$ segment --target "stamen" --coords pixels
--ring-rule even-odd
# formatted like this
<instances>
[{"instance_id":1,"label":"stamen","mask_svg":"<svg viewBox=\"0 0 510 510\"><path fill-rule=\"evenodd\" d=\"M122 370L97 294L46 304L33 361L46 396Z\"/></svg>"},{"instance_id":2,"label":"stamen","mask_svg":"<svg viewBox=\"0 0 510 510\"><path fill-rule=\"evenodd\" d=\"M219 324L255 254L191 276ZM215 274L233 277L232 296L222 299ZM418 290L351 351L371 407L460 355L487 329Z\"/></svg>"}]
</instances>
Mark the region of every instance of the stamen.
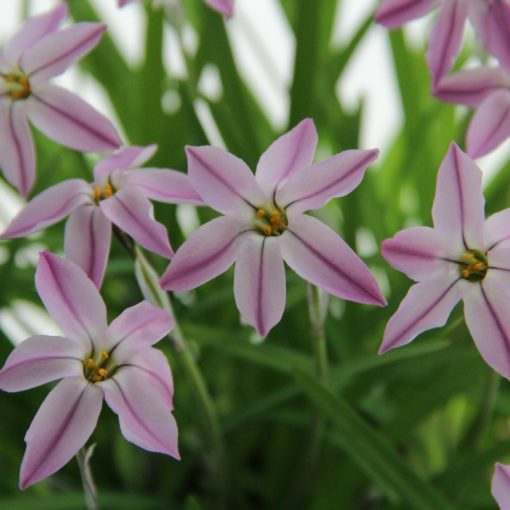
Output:
<instances>
[{"instance_id":1,"label":"stamen","mask_svg":"<svg viewBox=\"0 0 510 510\"><path fill-rule=\"evenodd\" d=\"M266 216L266 212L262 208L258 210L256 214L259 218L264 218Z\"/></svg>"},{"instance_id":2,"label":"stamen","mask_svg":"<svg viewBox=\"0 0 510 510\"><path fill-rule=\"evenodd\" d=\"M487 255L485 253L478 250L469 250L461 255L460 259L458 262L460 266L459 269L459 275L466 280L473 282L479 282L484 279L487 273L489 266Z\"/></svg>"},{"instance_id":3,"label":"stamen","mask_svg":"<svg viewBox=\"0 0 510 510\"><path fill-rule=\"evenodd\" d=\"M98 374L102 377L104 378L105 377L108 375L108 370L104 368L100 368L98 371Z\"/></svg>"},{"instance_id":4,"label":"stamen","mask_svg":"<svg viewBox=\"0 0 510 510\"><path fill-rule=\"evenodd\" d=\"M97 203L100 200L101 196L101 190L98 185L94 189L94 199Z\"/></svg>"},{"instance_id":5,"label":"stamen","mask_svg":"<svg viewBox=\"0 0 510 510\"><path fill-rule=\"evenodd\" d=\"M9 96L14 100L20 100L25 99L31 94L31 90L29 81L28 77L18 70L16 70L11 73L5 76L4 79Z\"/></svg>"},{"instance_id":6,"label":"stamen","mask_svg":"<svg viewBox=\"0 0 510 510\"><path fill-rule=\"evenodd\" d=\"M93 375L91 378L92 381L94 382L98 382L102 381L102 376L98 375Z\"/></svg>"},{"instance_id":7,"label":"stamen","mask_svg":"<svg viewBox=\"0 0 510 510\"><path fill-rule=\"evenodd\" d=\"M106 183L103 190L103 195L106 199L107 198L111 197L114 193L112 185L110 183Z\"/></svg>"},{"instance_id":8,"label":"stamen","mask_svg":"<svg viewBox=\"0 0 510 510\"><path fill-rule=\"evenodd\" d=\"M106 360L110 357L108 353L106 351L102 351L100 354L101 358L105 360Z\"/></svg>"},{"instance_id":9,"label":"stamen","mask_svg":"<svg viewBox=\"0 0 510 510\"><path fill-rule=\"evenodd\" d=\"M97 367L93 359L91 358L90 358L85 361L85 366L88 368L93 369L97 368Z\"/></svg>"},{"instance_id":10,"label":"stamen","mask_svg":"<svg viewBox=\"0 0 510 510\"><path fill-rule=\"evenodd\" d=\"M273 230L271 226L267 225L265 225L263 230L265 235L269 236L270 235L272 234Z\"/></svg>"}]
</instances>

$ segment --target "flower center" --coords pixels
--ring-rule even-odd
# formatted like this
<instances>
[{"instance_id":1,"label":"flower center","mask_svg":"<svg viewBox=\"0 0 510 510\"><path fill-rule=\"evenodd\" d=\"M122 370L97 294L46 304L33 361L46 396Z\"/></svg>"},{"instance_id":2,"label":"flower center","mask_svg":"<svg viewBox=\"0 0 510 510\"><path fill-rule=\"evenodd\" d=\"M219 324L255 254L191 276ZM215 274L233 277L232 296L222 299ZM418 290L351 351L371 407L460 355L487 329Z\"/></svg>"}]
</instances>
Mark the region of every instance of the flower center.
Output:
<instances>
[{"instance_id":1,"label":"flower center","mask_svg":"<svg viewBox=\"0 0 510 510\"><path fill-rule=\"evenodd\" d=\"M94 194L94 199L97 204L100 200L104 200L111 197L115 192L116 191L112 185L112 184L108 182L102 188L98 186L95 186L93 190Z\"/></svg>"},{"instance_id":2,"label":"flower center","mask_svg":"<svg viewBox=\"0 0 510 510\"><path fill-rule=\"evenodd\" d=\"M461 278L465 279L472 282L478 282L484 279L488 270L488 259L485 253L478 250L467 250L461 257L459 261L460 266L459 271Z\"/></svg>"},{"instance_id":3,"label":"flower center","mask_svg":"<svg viewBox=\"0 0 510 510\"><path fill-rule=\"evenodd\" d=\"M85 359L83 363L84 367L84 374L85 378L94 383L102 381L108 378L111 371L108 367L108 362L110 355L106 351L102 351L97 361L92 358Z\"/></svg>"},{"instance_id":4,"label":"flower center","mask_svg":"<svg viewBox=\"0 0 510 510\"><path fill-rule=\"evenodd\" d=\"M255 229L265 236L281 236L286 229L288 224L287 214L278 208L259 208L255 215Z\"/></svg>"},{"instance_id":5,"label":"flower center","mask_svg":"<svg viewBox=\"0 0 510 510\"><path fill-rule=\"evenodd\" d=\"M31 92L30 83L28 78L23 72L19 70L15 70L9 74L5 75L4 78L6 88L9 95L13 100L23 100L30 96Z\"/></svg>"}]
</instances>

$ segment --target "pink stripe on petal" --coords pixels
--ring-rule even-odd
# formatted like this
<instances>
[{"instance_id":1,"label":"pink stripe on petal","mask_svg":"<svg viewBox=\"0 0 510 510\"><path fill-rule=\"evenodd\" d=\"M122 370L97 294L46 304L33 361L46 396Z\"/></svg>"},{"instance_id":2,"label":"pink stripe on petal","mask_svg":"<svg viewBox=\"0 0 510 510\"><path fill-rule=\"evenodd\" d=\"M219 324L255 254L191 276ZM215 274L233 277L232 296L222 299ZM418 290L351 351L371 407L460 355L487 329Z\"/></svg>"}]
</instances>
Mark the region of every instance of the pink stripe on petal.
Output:
<instances>
[{"instance_id":1,"label":"pink stripe on petal","mask_svg":"<svg viewBox=\"0 0 510 510\"><path fill-rule=\"evenodd\" d=\"M279 239L283 258L292 269L303 278L337 297L363 303L385 306L386 302L378 287L377 283L365 264L345 242L330 228L315 218L307 215L298 214L289 218L288 228Z\"/></svg>"},{"instance_id":2,"label":"pink stripe on petal","mask_svg":"<svg viewBox=\"0 0 510 510\"><path fill-rule=\"evenodd\" d=\"M510 87L510 77L498 68L494 68L482 67L483 68L472 69L460 72L443 78L439 83L434 93L434 95L443 101L475 107L479 106L481 102L494 92L500 89Z\"/></svg>"},{"instance_id":3,"label":"pink stripe on petal","mask_svg":"<svg viewBox=\"0 0 510 510\"><path fill-rule=\"evenodd\" d=\"M64 251L67 258L79 266L99 289L102 283L110 250L112 226L110 221L105 216L100 208L95 205L91 205L78 209L72 213L66 223L64 245Z\"/></svg>"},{"instance_id":4,"label":"pink stripe on petal","mask_svg":"<svg viewBox=\"0 0 510 510\"><path fill-rule=\"evenodd\" d=\"M464 308L466 324L481 355L488 365L506 378L510 380L510 318L508 312L508 305L510 294L496 272L489 270L487 277L479 284L464 295Z\"/></svg>"},{"instance_id":5,"label":"pink stripe on petal","mask_svg":"<svg viewBox=\"0 0 510 510\"><path fill-rule=\"evenodd\" d=\"M106 29L106 25L97 23L79 23L70 27L52 33L43 38L39 43L26 50L21 57L20 62L21 67L29 76L31 85L45 81L64 72L70 65L81 58L96 46Z\"/></svg>"},{"instance_id":6,"label":"pink stripe on petal","mask_svg":"<svg viewBox=\"0 0 510 510\"><path fill-rule=\"evenodd\" d=\"M106 309L102 299L93 283L80 268L70 261L48 252L41 252L35 276L35 282L38 293L50 314L68 337L81 343L88 352L94 348L96 339L102 339L106 330Z\"/></svg>"},{"instance_id":7,"label":"pink stripe on petal","mask_svg":"<svg viewBox=\"0 0 510 510\"><path fill-rule=\"evenodd\" d=\"M484 156L499 146L505 140L510 136L510 91L506 90L499 90L491 94L480 104L473 117L470 124L467 135L467 142L468 152L472 157L477 158Z\"/></svg>"},{"instance_id":8,"label":"pink stripe on petal","mask_svg":"<svg viewBox=\"0 0 510 510\"><path fill-rule=\"evenodd\" d=\"M145 169L133 170L126 173L124 177L124 183L137 190L142 194L148 198L162 202L178 204L183 203L187 203L199 205L204 205L204 201L191 185L188 176L181 172L167 169L158 169L149 168Z\"/></svg>"},{"instance_id":9,"label":"pink stripe on petal","mask_svg":"<svg viewBox=\"0 0 510 510\"><path fill-rule=\"evenodd\" d=\"M53 474L66 464L88 440L96 426L102 405L102 393L97 386L86 382L84 376L63 379L49 394L39 409L30 426L25 437L27 448L22 462L20 476L20 488L25 489L29 486Z\"/></svg>"},{"instance_id":10,"label":"pink stripe on petal","mask_svg":"<svg viewBox=\"0 0 510 510\"><path fill-rule=\"evenodd\" d=\"M50 138L68 147L83 151L96 152L113 150L120 146L120 140L111 122L104 116L76 95L60 87L49 84L42 84L33 89L32 95L28 100L27 114L34 125Z\"/></svg>"},{"instance_id":11,"label":"pink stripe on petal","mask_svg":"<svg viewBox=\"0 0 510 510\"><path fill-rule=\"evenodd\" d=\"M153 207L149 200L139 194L134 190L127 187L122 189L109 198L100 202L101 209L107 218L113 223L132 237L140 244L147 249L164 257L169 259L173 257L173 252L168 240L168 236L166 228L160 223L154 220L153 215Z\"/></svg>"},{"instance_id":12,"label":"pink stripe on petal","mask_svg":"<svg viewBox=\"0 0 510 510\"><path fill-rule=\"evenodd\" d=\"M242 315L257 331L259 335L264 336L280 321L285 308L286 288L284 264L280 251L278 239L258 235L254 235L244 242L236 260L234 282L234 290L236 303Z\"/></svg>"},{"instance_id":13,"label":"pink stripe on petal","mask_svg":"<svg viewBox=\"0 0 510 510\"><path fill-rule=\"evenodd\" d=\"M359 185L364 176L366 168L378 157L379 150L346 150L326 160L296 172L282 187L277 195L276 200L284 209L289 208L294 213L299 213L307 210L321 208L333 198L346 195Z\"/></svg>"},{"instance_id":14,"label":"pink stripe on petal","mask_svg":"<svg viewBox=\"0 0 510 510\"><path fill-rule=\"evenodd\" d=\"M375 15L376 21L388 28L396 28L407 22L420 17L426 14L434 8L437 4L439 0L384 0Z\"/></svg>"},{"instance_id":15,"label":"pink stripe on petal","mask_svg":"<svg viewBox=\"0 0 510 510\"><path fill-rule=\"evenodd\" d=\"M97 183L101 182L111 174L114 170L126 170L132 168L137 168L152 158L157 149L157 145L154 144L146 147L131 146L119 149L116 153L101 160L94 168L94 178Z\"/></svg>"},{"instance_id":16,"label":"pink stripe on petal","mask_svg":"<svg viewBox=\"0 0 510 510\"><path fill-rule=\"evenodd\" d=\"M452 143L440 167L437 180L436 194L433 205L432 214L435 227L439 232L449 243L453 250L460 252L466 249L480 249L483 245L484 211L484 198L482 192L482 173L471 158L454 143Z\"/></svg>"},{"instance_id":17,"label":"pink stripe on petal","mask_svg":"<svg viewBox=\"0 0 510 510\"><path fill-rule=\"evenodd\" d=\"M113 351L116 363L127 363L130 357L141 349L145 349L157 342L171 331L175 323L168 311L155 307L145 300L138 304L127 309L110 324L104 338L105 343L101 350Z\"/></svg>"},{"instance_id":18,"label":"pink stripe on petal","mask_svg":"<svg viewBox=\"0 0 510 510\"><path fill-rule=\"evenodd\" d=\"M382 354L389 350L409 343L418 335L427 330L443 326L446 322L452 310L472 284L454 275L442 274L413 285L395 313L388 322L384 333L384 338L379 353Z\"/></svg>"},{"instance_id":19,"label":"pink stripe on petal","mask_svg":"<svg viewBox=\"0 0 510 510\"><path fill-rule=\"evenodd\" d=\"M0 389L10 392L23 391L64 377L77 376L83 375L83 359L86 354L81 345L67 338L53 336L44 336L40 335L31 337L17 345L13 352L9 356L0 372Z\"/></svg>"},{"instance_id":20,"label":"pink stripe on petal","mask_svg":"<svg viewBox=\"0 0 510 510\"><path fill-rule=\"evenodd\" d=\"M206 4L207 4L214 9L228 17L234 16L233 15L234 0L204 0Z\"/></svg>"},{"instance_id":21,"label":"pink stripe on petal","mask_svg":"<svg viewBox=\"0 0 510 510\"><path fill-rule=\"evenodd\" d=\"M89 185L84 181L80 179L71 179L50 187L32 199L18 214L11 222L7 228L0 237L0 239L8 239L22 237L45 228L56 223L77 209L87 204L91 203L91 190Z\"/></svg>"},{"instance_id":22,"label":"pink stripe on petal","mask_svg":"<svg viewBox=\"0 0 510 510\"><path fill-rule=\"evenodd\" d=\"M117 372L115 376L99 384L103 391L107 402L110 407L119 417L120 425L122 433L127 440L146 450L167 454L177 459L181 458L178 451L178 434L176 422L168 407L166 399L162 396L159 385L149 374L131 367L127 367Z\"/></svg>"},{"instance_id":23,"label":"pink stripe on petal","mask_svg":"<svg viewBox=\"0 0 510 510\"><path fill-rule=\"evenodd\" d=\"M32 188L35 180L35 154L32 137L28 123L26 113L26 102L20 102L2 101L0 105L0 164L6 178L23 196L27 196Z\"/></svg>"},{"instance_id":24,"label":"pink stripe on petal","mask_svg":"<svg viewBox=\"0 0 510 510\"><path fill-rule=\"evenodd\" d=\"M47 35L57 30L62 21L66 18L68 13L67 4L61 2L55 8L48 12L28 19L21 27L15 35L7 42L4 52L6 59L17 66L19 57L23 52L37 43Z\"/></svg>"},{"instance_id":25,"label":"pink stripe on petal","mask_svg":"<svg viewBox=\"0 0 510 510\"><path fill-rule=\"evenodd\" d=\"M387 261L395 268L404 273L411 278L418 281L426 278L436 271L440 270L451 263L443 259L446 257L445 242L434 229L427 227L412 227L399 232L392 238L385 240L382 244L382 254Z\"/></svg>"},{"instance_id":26,"label":"pink stripe on petal","mask_svg":"<svg viewBox=\"0 0 510 510\"><path fill-rule=\"evenodd\" d=\"M510 466L497 463L495 467L495 472L492 481L492 494L499 506L501 510L510 510Z\"/></svg>"},{"instance_id":27,"label":"pink stripe on petal","mask_svg":"<svg viewBox=\"0 0 510 510\"><path fill-rule=\"evenodd\" d=\"M246 235L252 235L252 230L247 225L229 217L219 217L205 224L192 234L176 253L170 265L161 278L161 285L165 290L183 291L192 289L214 278L225 271L233 264L238 252L240 245L245 239Z\"/></svg>"},{"instance_id":28,"label":"pink stripe on petal","mask_svg":"<svg viewBox=\"0 0 510 510\"><path fill-rule=\"evenodd\" d=\"M256 211L268 200L258 185L252 172L242 160L223 150L212 146L186 147L188 162L188 173L191 184L208 205L224 214L230 214L251 219Z\"/></svg>"},{"instance_id":29,"label":"pink stripe on petal","mask_svg":"<svg viewBox=\"0 0 510 510\"><path fill-rule=\"evenodd\" d=\"M305 119L291 130L283 135L270 145L270 146L262 155L258 163L256 171L256 180L260 186L268 196L273 196L280 185L298 170L308 167L312 164L318 140L318 135L314 123L312 119Z\"/></svg>"}]
</instances>

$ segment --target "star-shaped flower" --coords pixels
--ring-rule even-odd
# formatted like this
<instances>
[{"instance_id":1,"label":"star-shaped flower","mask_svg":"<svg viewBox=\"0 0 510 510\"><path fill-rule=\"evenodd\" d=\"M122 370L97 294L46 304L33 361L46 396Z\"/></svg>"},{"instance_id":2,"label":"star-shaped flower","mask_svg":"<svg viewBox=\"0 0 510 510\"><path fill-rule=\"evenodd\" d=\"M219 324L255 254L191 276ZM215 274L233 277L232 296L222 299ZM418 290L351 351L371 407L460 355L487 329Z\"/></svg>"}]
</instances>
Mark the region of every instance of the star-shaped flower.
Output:
<instances>
[{"instance_id":1,"label":"star-shaped flower","mask_svg":"<svg viewBox=\"0 0 510 510\"><path fill-rule=\"evenodd\" d=\"M510 208L484 219L484 200L482 192L482 174L471 158L453 142L439 170L435 197L432 212L434 227L412 227L400 232L393 238L383 242L382 253L391 265L419 283L413 285L386 327L381 352L406 344L423 331L443 325L456 304L463 298L466 323L482 356L489 365L505 377L510 378L510 316L507 311L510 300Z\"/></svg>"},{"instance_id":2,"label":"star-shaped flower","mask_svg":"<svg viewBox=\"0 0 510 510\"><path fill-rule=\"evenodd\" d=\"M173 384L170 369L163 353L151 347L172 329L173 321L168 312L153 306L146 301L127 309L108 326L106 320L106 308L96 288L83 271L70 261L43 251L36 273L36 288L49 313L55 320L66 336L34 336L19 344L10 355L0 373L0 389L10 392L21 391L56 380L62 379L48 395L34 418L25 436L27 446L20 471L20 488L23 489L51 475L65 465L87 441L95 428L104 398L110 407L119 417L121 430L126 439L146 450L168 454L178 459L177 427L172 414Z\"/></svg>"},{"instance_id":3,"label":"star-shaped flower","mask_svg":"<svg viewBox=\"0 0 510 510\"><path fill-rule=\"evenodd\" d=\"M108 151L118 148L121 142L110 121L76 95L58 86L49 83L49 79L59 75L96 46L106 28L104 24L90 23L79 23L69 28L57 29L67 14L66 4L61 4L48 13L29 19L5 46L4 52L0 56L0 146L0 164L7 179L25 196L31 191L35 178L35 153L28 120L49 137L66 146L83 151Z\"/></svg>"},{"instance_id":4,"label":"star-shaped flower","mask_svg":"<svg viewBox=\"0 0 510 510\"><path fill-rule=\"evenodd\" d=\"M510 510L510 466L497 463L496 466L492 482L492 493L498 504L499 504L500 510Z\"/></svg>"},{"instance_id":5,"label":"star-shaped flower","mask_svg":"<svg viewBox=\"0 0 510 510\"><path fill-rule=\"evenodd\" d=\"M331 198L345 195L350 192L361 182L366 168L378 155L378 150L355 150L345 151L317 164L312 164L318 137L313 121L307 119L272 144L260 158L255 177L243 161L217 147L187 147L190 182L208 205L225 215L202 226L181 246L161 281L165 289L177 291L189 290L215 277L225 271L235 262L234 292L237 305L242 315L263 337L280 320L284 310L286 290L283 260L303 278L336 296L354 301L384 306L386 302L369 270L361 260L335 232L317 219L302 212L324 206Z\"/></svg>"},{"instance_id":6,"label":"star-shaped flower","mask_svg":"<svg viewBox=\"0 0 510 510\"><path fill-rule=\"evenodd\" d=\"M23 237L57 222L69 215L65 235L65 254L82 268L99 288L102 282L110 247L112 223L131 236L144 247L167 258L172 258L173 252L169 244L166 228L160 223L154 220L152 208L149 198L161 202L203 204L201 199L191 186L185 174L172 170L154 168L140 169L139 167L152 156L156 149L155 145L147 147L127 147L102 160L94 169L94 183L89 183L80 179L71 179L51 187L32 199L12 221L0 239Z\"/></svg>"},{"instance_id":7,"label":"star-shaped flower","mask_svg":"<svg viewBox=\"0 0 510 510\"><path fill-rule=\"evenodd\" d=\"M233 16L234 0L204 0L204 2L212 8L224 15L228 17ZM118 6L123 7L138 0L117 0ZM175 3L175 0L154 0L155 4L160 5L167 3Z\"/></svg>"}]
</instances>

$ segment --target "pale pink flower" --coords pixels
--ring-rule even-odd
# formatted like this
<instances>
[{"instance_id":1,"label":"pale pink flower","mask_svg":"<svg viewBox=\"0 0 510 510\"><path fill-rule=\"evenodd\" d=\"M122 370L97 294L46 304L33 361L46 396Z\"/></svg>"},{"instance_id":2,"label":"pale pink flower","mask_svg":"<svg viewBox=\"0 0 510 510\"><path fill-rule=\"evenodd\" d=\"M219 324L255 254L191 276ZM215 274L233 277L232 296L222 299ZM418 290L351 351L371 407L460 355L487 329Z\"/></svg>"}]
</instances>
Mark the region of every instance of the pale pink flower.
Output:
<instances>
[{"instance_id":1,"label":"pale pink flower","mask_svg":"<svg viewBox=\"0 0 510 510\"><path fill-rule=\"evenodd\" d=\"M489 52L510 68L510 54L507 49L510 45L510 2L506 0L384 0L375 15L376 21L389 28L396 28L409 21L418 18L439 7L439 12L430 34L427 59L432 76L434 86L449 71L460 48L465 21L469 18L478 36Z\"/></svg>"},{"instance_id":2,"label":"pale pink flower","mask_svg":"<svg viewBox=\"0 0 510 510\"><path fill-rule=\"evenodd\" d=\"M510 208L500 212L485 220L481 172L469 156L453 142L438 172L437 188L432 211L434 227L413 227L399 232L394 238L383 241L382 253L391 265L417 282L411 289L387 324L380 353L407 344L423 331L444 325L451 311L460 300L464 299L464 311L466 323L481 355L490 366L505 377L510 378L510 317L508 313L510 276Z\"/></svg>"},{"instance_id":3,"label":"pale pink flower","mask_svg":"<svg viewBox=\"0 0 510 510\"><path fill-rule=\"evenodd\" d=\"M96 46L106 28L104 24L90 23L79 23L69 28L57 29L67 14L66 4L61 4L48 13L29 19L7 43L0 58L0 164L7 179L25 196L30 192L35 179L35 153L28 120L49 137L66 146L83 151L109 151L119 147L121 142L110 121L76 95L58 86L48 83L49 79L62 73Z\"/></svg>"},{"instance_id":4,"label":"pale pink flower","mask_svg":"<svg viewBox=\"0 0 510 510\"><path fill-rule=\"evenodd\" d=\"M483 156L495 149L510 136L510 72L506 72L503 68L480 67L475 69L466 70L443 78L438 84L435 94L441 100L464 105L475 108L476 110L470 122L467 134L467 148L470 155L475 158Z\"/></svg>"},{"instance_id":5,"label":"pale pink flower","mask_svg":"<svg viewBox=\"0 0 510 510\"><path fill-rule=\"evenodd\" d=\"M495 471L492 482L492 493L498 504L499 504L500 510L510 510L510 466L497 463L495 469Z\"/></svg>"},{"instance_id":6,"label":"pale pink flower","mask_svg":"<svg viewBox=\"0 0 510 510\"><path fill-rule=\"evenodd\" d=\"M190 182L207 204L224 215L202 226L181 246L161 281L165 290L184 291L196 287L224 272L235 262L234 291L237 305L244 318L263 336L280 320L284 310L286 293L284 261L302 277L336 296L354 301L384 306L386 302L369 270L361 260L335 232L316 218L302 213L307 210L322 208L330 199L350 193L361 181L366 168L378 155L378 150L355 150L345 151L317 164L312 164L317 142L317 135L313 121L308 118L274 142L260 158L255 177L243 161L221 149L208 146L187 148Z\"/></svg>"},{"instance_id":7,"label":"pale pink flower","mask_svg":"<svg viewBox=\"0 0 510 510\"><path fill-rule=\"evenodd\" d=\"M178 459L177 427L172 414L173 384L170 369L163 353L151 347L173 328L173 320L167 312L144 301L126 310L109 325L106 321L106 307L96 288L83 271L70 261L43 251L36 273L36 288L47 309L66 336L34 336L19 344L10 355L0 373L0 389L10 392L21 391L56 380L62 379L46 398L33 420L25 436L27 446L20 471L20 488L23 489L51 475L65 465L88 440L95 428L104 398L109 406L119 417L121 431L127 440L147 450L168 454Z\"/></svg>"},{"instance_id":8,"label":"pale pink flower","mask_svg":"<svg viewBox=\"0 0 510 510\"><path fill-rule=\"evenodd\" d=\"M233 13L234 0L204 0L204 2L212 8L226 16L231 17ZM118 6L123 7L138 0L117 0ZM170 2L175 2L175 0L158 0L154 2L159 5Z\"/></svg>"},{"instance_id":9,"label":"pale pink flower","mask_svg":"<svg viewBox=\"0 0 510 510\"><path fill-rule=\"evenodd\" d=\"M112 224L116 225L144 247L167 258L171 258L173 254L165 227L153 219L153 208L149 199L169 203L181 203L204 204L189 183L187 175L173 170L153 168L140 169L139 167L152 156L156 149L154 145L147 147L127 147L99 162L94 169L94 181L90 183L80 179L71 179L50 187L32 199L12 221L0 238L5 239L22 237L51 225L68 216L65 234L65 255L81 267L97 287L101 287L110 247Z\"/></svg>"}]
</instances>

